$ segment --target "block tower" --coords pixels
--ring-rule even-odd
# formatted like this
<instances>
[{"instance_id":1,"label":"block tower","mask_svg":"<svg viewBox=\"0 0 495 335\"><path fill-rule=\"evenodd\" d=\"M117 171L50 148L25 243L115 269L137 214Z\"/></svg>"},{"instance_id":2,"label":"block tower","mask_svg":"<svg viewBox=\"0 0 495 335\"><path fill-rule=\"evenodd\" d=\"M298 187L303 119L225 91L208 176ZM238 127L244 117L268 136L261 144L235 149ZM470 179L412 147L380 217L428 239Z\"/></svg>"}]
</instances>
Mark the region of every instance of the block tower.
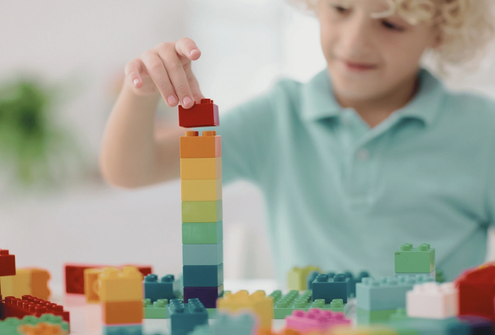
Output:
<instances>
[{"instance_id":1,"label":"block tower","mask_svg":"<svg viewBox=\"0 0 495 335\"><path fill-rule=\"evenodd\" d=\"M221 136L216 135L216 131L205 131L200 135L198 131L186 131L185 136L180 138L180 163L182 214L183 272L184 300L186 304L190 298L198 298L206 308L215 308L217 298L223 295L223 245L222 220ZM209 99L202 99L200 104L196 104L188 110L179 106L179 125L185 128L219 126L218 107Z\"/></svg>"}]
</instances>

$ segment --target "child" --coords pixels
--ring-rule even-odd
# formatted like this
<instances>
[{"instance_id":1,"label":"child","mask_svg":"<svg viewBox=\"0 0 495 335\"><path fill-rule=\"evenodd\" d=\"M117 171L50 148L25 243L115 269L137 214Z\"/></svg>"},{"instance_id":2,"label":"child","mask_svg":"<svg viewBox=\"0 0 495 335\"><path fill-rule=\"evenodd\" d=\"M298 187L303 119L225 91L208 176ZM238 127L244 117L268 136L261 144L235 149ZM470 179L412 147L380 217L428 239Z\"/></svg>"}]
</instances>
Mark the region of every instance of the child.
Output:
<instances>
[{"instance_id":1,"label":"child","mask_svg":"<svg viewBox=\"0 0 495 335\"><path fill-rule=\"evenodd\" d=\"M436 263L448 280L453 280L463 269L483 263L487 248L487 232L495 217L495 101L474 94L450 92L432 73L420 66L420 60L427 51L436 56L438 68L444 72L447 67L464 64L476 58L488 45L494 35L493 0L312 0L305 7L316 14L321 28L321 46L328 66L306 84L282 79L268 92L222 115L220 127L216 128L222 139L223 183L242 178L258 184L264 193L268 217L268 232L280 281L292 266L314 264L327 271L368 270L375 276L394 274L393 254L402 243L430 243L436 250ZM126 80L108 122L101 155L101 166L104 177L111 184L132 188L179 178L179 138L185 130L171 131L168 137L153 138L155 108L161 95L168 105L189 108L203 97L190 65L200 57L200 51L191 39L184 38L176 42L163 43L129 62L125 68Z\"/></svg>"}]
</instances>

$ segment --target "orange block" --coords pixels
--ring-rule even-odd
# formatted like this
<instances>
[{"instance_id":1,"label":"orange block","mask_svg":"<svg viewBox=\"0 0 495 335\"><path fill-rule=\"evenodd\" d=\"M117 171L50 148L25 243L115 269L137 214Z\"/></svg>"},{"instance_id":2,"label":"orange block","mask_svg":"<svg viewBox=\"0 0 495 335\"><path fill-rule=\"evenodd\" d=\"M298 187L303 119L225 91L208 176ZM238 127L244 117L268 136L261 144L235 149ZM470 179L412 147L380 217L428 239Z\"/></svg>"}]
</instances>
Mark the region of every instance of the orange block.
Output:
<instances>
[{"instance_id":1,"label":"orange block","mask_svg":"<svg viewBox=\"0 0 495 335\"><path fill-rule=\"evenodd\" d=\"M84 293L86 298L86 302L91 303L98 303L100 300L98 293L98 285L99 275L103 272L103 268L89 268L84 270Z\"/></svg>"},{"instance_id":2,"label":"orange block","mask_svg":"<svg viewBox=\"0 0 495 335\"><path fill-rule=\"evenodd\" d=\"M108 325L115 324L132 324L141 323L143 319L143 302L139 300L134 301L123 301L103 302L102 307L103 323Z\"/></svg>"},{"instance_id":3,"label":"orange block","mask_svg":"<svg viewBox=\"0 0 495 335\"><path fill-rule=\"evenodd\" d=\"M35 268L31 268L31 295L44 300L48 300L50 296L51 292L48 286L48 282L50 278L50 274L47 270Z\"/></svg>"},{"instance_id":4,"label":"orange block","mask_svg":"<svg viewBox=\"0 0 495 335\"><path fill-rule=\"evenodd\" d=\"M215 131L203 131L202 136L199 136L199 131L186 131L184 136L180 138L180 158L210 158L221 157L221 136L217 136Z\"/></svg>"}]
</instances>

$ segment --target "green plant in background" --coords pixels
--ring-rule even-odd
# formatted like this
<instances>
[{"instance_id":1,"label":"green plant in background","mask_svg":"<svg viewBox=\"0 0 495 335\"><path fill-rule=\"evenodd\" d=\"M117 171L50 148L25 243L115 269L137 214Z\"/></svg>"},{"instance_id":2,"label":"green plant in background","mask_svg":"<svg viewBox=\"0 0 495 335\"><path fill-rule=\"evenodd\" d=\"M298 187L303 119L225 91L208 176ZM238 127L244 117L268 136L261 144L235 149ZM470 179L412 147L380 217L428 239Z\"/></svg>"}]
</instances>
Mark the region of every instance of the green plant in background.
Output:
<instances>
[{"instance_id":1,"label":"green plant in background","mask_svg":"<svg viewBox=\"0 0 495 335\"><path fill-rule=\"evenodd\" d=\"M53 109L53 104L57 97L56 91L46 87L37 80L29 78L21 78L6 83L0 86L0 166L3 166L9 181L25 186L44 185L54 185L63 180L67 170L67 158L77 156L77 146L70 132L61 127Z\"/></svg>"}]
</instances>

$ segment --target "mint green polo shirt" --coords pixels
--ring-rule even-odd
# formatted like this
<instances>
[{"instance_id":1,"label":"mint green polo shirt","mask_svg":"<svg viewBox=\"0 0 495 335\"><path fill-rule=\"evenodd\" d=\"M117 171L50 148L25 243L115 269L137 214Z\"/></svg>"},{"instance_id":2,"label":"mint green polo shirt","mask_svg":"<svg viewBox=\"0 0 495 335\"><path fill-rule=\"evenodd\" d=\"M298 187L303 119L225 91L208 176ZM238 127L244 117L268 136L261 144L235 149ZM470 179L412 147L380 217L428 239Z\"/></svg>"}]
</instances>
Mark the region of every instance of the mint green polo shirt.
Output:
<instances>
[{"instance_id":1,"label":"mint green polo shirt","mask_svg":"<svg viewBox=\"0 0 495 335\"><path fill-rule=\"evenodd\" d=\"M420 88L415 98L376 127L370 128L353 109L341 107L334 98L329 74L325 68L307 83L286 79L279 80L269 91L223 114L217 131L222 137L223 185L238 179L250 180L261 188L266 206L268 233L278 279L284 283L287 272L293 266L316 265L327 271L353 271L368 270L373 276L394 275L394 252L405 242L417 244L426 242L436 249L436 267L443 270L447 280L453 280L462 270L482 263L486 257L488 228L495 220L495 101L469 93L456 93L449 90L427 70L419 69Z\"/></svg>"}]
</instances>

